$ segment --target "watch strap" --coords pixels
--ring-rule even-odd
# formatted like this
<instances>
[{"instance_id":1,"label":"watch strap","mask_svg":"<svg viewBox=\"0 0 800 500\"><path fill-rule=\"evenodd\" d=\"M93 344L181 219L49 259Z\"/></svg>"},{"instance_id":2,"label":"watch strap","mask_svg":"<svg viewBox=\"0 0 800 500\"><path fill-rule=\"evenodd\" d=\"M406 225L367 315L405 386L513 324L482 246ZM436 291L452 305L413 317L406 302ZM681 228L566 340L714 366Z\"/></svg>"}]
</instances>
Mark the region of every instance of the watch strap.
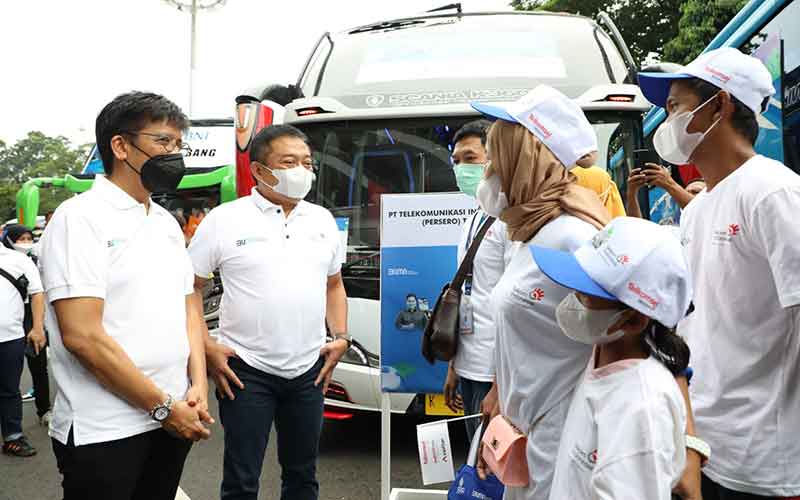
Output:
<instances>
[{"instance_id":1,"label":"watch strap","mask_svg":"<svg viewBox=\"0 0 800 500\"><path fill-rule=\"evenodd\" d=\"M336 335L334 336L334 340L342 339L346 341L348 345L348 349L352 346L353 342L353 338L352 335L346 334L339 334L341 335Z\"/></svg>"},{"instance_id":2,"label":"watch strap","mask_svg":"<svg viewBox=\"0 0 800 500\"><path fill-rule=\"evenodd\" d=\"M173 398L171 394L167 394L167 399L162 403L155 406L149 413L150 417L154 420L160 422L160 420L156 419L156 413L159 409L164 408L171 411L171 408L173 404Z\"/></svg>"}]
</instances>

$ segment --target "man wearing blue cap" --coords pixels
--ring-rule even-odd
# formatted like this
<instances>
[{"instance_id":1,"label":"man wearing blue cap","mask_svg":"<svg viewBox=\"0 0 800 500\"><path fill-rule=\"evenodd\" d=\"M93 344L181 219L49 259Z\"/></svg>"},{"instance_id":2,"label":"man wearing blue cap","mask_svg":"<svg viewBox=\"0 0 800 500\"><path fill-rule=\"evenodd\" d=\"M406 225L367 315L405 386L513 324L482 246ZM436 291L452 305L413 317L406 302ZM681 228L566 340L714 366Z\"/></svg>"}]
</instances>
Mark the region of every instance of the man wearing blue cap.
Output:
<instances>
[{"instance_id":1,"label":"man wearing blue cap","mask_svg":"<svg viewBox=\"0 0 800 500\"><path fill-rule=\"evenodd\" d=\"M640 85L645 96L654 104L665 108L669 116L655 133L654 146L661 157L673 164L695 163L708 187L697 195L681 216L681 235L694 283L695 311L678 327L691 348L693 369L698 374L690 390L698 434L710 443L713 453L703 472L703 499L710 500L770 498L800 496L800 393L795 389L800 370L800 272L800 229L795 220L800 201L800 178L783 164L756 154L753 147L758 134L757 118L773 94L772 77L761 62L732 48L721 48L701 55L680 73L640 74Z\"/></svg>"}]
</instances>

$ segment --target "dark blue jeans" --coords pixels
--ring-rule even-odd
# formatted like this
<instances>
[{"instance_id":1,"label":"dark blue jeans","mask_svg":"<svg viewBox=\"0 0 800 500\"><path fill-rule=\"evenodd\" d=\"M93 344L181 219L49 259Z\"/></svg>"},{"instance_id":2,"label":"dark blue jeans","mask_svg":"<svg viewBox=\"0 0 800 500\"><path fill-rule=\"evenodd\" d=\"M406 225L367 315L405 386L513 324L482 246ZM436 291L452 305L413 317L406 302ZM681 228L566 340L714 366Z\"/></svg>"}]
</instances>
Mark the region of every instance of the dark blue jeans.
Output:
<instances>
[{"instance_id":1,"label":"dark blue jeans","mask_svg":"<svg viewBox=\"0 0 800 500\"><path fill-rule=\"evenodd\" d=\"M24 337L14 340L0 343L0 431L4 441L16 439L22 436L22 402L19 388L24 362L24 356L26 341Z\"/></svg>"},{"instance_id":2,"label":"dark blue jeans","mask_svg":"<svg viewBox=\"0 0 800 500\"><path fill-rule=\"evenodd\" d=\"M317 500L319 491L316 473L319 441L322 427L324 398L321 386L313 386L323 364L322 358L306 373L293 379L286 379L265 373L247 365L239 359L229 358L229 364L246 388L241 390L231 384L235 400L221 399L217 391L221 424L224 428L225 445L221 496L222 500L257 500L260 476L273 420L276 425L278 457L282 470L281 500Z\"/></svg>"},{"instance_id":3,"label":"dark blue jeans","mask_svg":"<svg viewBox=\"0 0 800 500\"><path fill-rule=\"evenodd\" d=\"M481 412L481 404L492 386L492 382L482 382L460 377L460 391L463 402L465 415L473 415ZM465 420L465 425L467 433L467 439L470 444L480 422L481 418L474 418Z\"/></svg>"}]
</instances>

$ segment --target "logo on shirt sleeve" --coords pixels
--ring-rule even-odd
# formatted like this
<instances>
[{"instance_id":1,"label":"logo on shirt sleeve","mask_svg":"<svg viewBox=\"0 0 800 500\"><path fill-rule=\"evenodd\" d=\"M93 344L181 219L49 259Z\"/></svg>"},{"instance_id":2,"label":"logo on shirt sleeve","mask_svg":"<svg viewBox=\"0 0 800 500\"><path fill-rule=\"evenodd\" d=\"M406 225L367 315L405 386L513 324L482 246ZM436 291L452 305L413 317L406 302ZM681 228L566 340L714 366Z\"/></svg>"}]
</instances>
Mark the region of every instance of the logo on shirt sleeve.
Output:
<instances>
[{"instance_id":1,"label":"logo on shirt sleeve","mask_svg":"<svg viewBox=\"0 0 800 500\"><path fill-rule=\"evenodd\" d=\"M545 297L545 293L543 289L536 287L538 288L536 288L530 292L529 297L533 300L537 302L541 302Z\"/></svg>"}]
</instances>

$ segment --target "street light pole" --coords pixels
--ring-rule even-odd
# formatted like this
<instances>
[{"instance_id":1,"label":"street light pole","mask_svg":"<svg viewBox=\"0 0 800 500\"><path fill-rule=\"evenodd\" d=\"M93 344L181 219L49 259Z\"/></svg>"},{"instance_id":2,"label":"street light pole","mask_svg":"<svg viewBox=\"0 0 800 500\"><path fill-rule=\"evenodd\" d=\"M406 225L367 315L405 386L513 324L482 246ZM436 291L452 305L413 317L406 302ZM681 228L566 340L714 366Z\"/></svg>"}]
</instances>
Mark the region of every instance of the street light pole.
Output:
<instances>
[{"instance_id":1,"label":"street light pole","mask_svg":"<svg viewBox=\"0 0 800 500\"><path fill-rule=\"evenodd\" d=\"M196 28L197 6L197 0L192 0L191 13L191 40L190 44L191 48L190 59L190 80L189 85L188 114L190 118L193 113L193 102L195 90L196 51Z\"/></svg>"},{"instance_id":2,"label":"street light pole","mask_svg":"<svg viewBox=\"0 0 800 500\"><path fill-rule=\"evenodd\" d=\"M191 119L194 108L194 101L196 86L196 55L197 51L196 46L196 20L198 12L202 10L209 10L224 5L227 0L191 0L191 2L184 0L163 0L167 3L175 7L182 12L188 11L191 17L190 24L190 57L189 80L188 109L188 114Z\"/></svg>"}]
</instances>

